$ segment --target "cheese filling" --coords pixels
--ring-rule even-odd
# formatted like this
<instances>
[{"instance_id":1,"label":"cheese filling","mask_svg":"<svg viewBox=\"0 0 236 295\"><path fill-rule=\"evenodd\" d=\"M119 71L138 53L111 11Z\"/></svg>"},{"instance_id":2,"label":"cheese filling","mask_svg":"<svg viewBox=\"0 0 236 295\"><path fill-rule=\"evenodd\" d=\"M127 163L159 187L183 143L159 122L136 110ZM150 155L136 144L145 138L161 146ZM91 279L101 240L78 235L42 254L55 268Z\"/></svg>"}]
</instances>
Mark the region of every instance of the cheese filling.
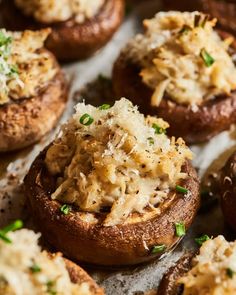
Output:
<instances>
[{"instance_id":1,"label":"cheese filling","mask_svg":"<svg viewBox=\"0 0 236 295\"><path fill-rule=\"evenodd\" d=\"M12 33L4 30L0 30L0 105L9 102L11 99L14 100L31 97L37 94L40 88L41 89L54 77L58 70L55 66L55 62L51 55L47 52L42 50L45 40L50 32L50 30L46 29L39 31L28 31Z\"/></svg>"},{"instance_id":2,"label":"cheese filling","mask_svg":"<svg viewBox=\"0 0 236 295\"><path fill-rule=\"evenodd\" d=\"M37 21L50 24L51 23L70 20L70 18L74 18L77 23L81 23L90 18L94 17L102 6L104 4L105 0L53 0L15 0L15 4L22 10L24 14L34 17Z\"/></svg>"},{"instance_id":3,"label":"cheese filling","mask_svg":"<svg viewBox=\"0 0 236 295\"><path fill-rule=\"evenodd\" d=\"M184 288L183 295L232 295L236 294L236 242L227 242L222 235L215 238L215 239L206 241L202 246L199 253L193 261L193 266L191 270L183 277L179 281L179 283L184 284Z\"/></svg>"},{"instance_id":4,"label":"cheese filling","mask_svg":"<svg viewBox=\"0 0 236 295\"><path fill-rule=\"evenodd\" d=\"M225 94L229 95L231 91L236 89L236 67L229 53L229 47L233 39L229 38L223 41L214 29L216 23L216 19L210 20L209 16L196 12L191 13L187 12L182 13L172 11L157 13L153 19L143 21L146 32L142 35L137 35L128 45L124 52L135 62L139 64L142 69L140 73L143 82L153 90L153 94L151 102L153 106L158 106L165 95L177 103L189 105L199 105L208 99L212 99L217 95Z\"/></svg>"},{"instance_id":5,"label":"cheese filling","mask_svg":"<svg viewBox=\"0 0 236 295\"><path fill-rule=\"evenodd\" d=\"M92 294L87 283L75 284L71 282L70 278L63 259L60 254L55 254L49 257L48 253L44 251L42 252L38 242L40 234L36 234L32 231L25 229L14 232L10 232L8 236L12 242L10 244L0 239L0 294L9 295L30 295L34 294L43 295L53 294L60 295L88 295Z\"/></svg>"},{"instance_id":6,"label":"cheese filling","mask_svg":"<svg viewBox=\"0 0 236 295\"><path fill-rule=\"evenodd\" d=\"M76 107L76 112L71 120L63 127L61 136L55 140L52 146L48 149L45 161L50 172L54 175L58 175L58 187L51 197L63 203L74 204L82 211L89 212L101 212L105 209L109 211L103 223L106 227L124 222L132 213L143 213L150 211L159 212L159 206L182 179L188 176L181 170L187 159L192 159L192 154L182 139L168 138L164 131L169 125L162 120L152 117L145 118L132 103L123 97L110 108L97 108L80 102Z\"/></svg>"}]
</instances>

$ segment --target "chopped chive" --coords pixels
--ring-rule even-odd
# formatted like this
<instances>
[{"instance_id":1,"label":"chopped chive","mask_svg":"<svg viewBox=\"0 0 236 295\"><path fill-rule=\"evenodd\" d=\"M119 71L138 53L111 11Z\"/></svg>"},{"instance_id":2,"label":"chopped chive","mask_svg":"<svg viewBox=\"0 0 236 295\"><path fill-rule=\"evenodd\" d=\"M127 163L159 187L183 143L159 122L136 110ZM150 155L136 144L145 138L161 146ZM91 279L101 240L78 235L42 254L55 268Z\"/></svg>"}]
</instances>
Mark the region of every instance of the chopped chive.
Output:
<instances>
[{"instance_id":1,"label":"chopped chive","mask_svg":"<svg viewBox=\"0 0 236 295\"><path fill-rule=\"evenodd\" d=\"M156 254L162 252L166 249L166 247L163 243L162 245L158 245L154 246L153 247L151 251L152 254Z\"/></svg>"},{"instance_id":2,"label":"chopped chive","mask_svg":"<svg viewBox=\"0 0 236 295\"><path fill-rule=\"evenodd\" d=\"M210 237L209 236L205 234L206 235L200 236L202 237L195 238L195 242L200 246L206 241L210 239Z\"/></svg>"},{"instance_id":3,"label":"chopped chive","mask_svg":"<svg viewBox=\"0 0 236 295\"><path fill-rule=\"evenodd\" d=\"M61 206L60 210L63 214L68 215L70 211L70 206L69 206L66 204L65 204Z\"/></svg>"},{"instance_id":4,"label":"chopped chive","mask_svg":"<svg viewBox=\"0 0 236 295\"><path fill-rule=\"evenodd\" d=\"M30 268L30 269L32 273L36 273L41 272L41 268L36 264L33 264Z\"/></svg>"},{"instance_id":5,"label":"chopped chive","mask_svg":"<svg viewBox=\"0 0 236 295\"><path fill-rule=\"evenodd\" d=\"M47 293L51 295L55 295L58 293L54 290L53 289L55 285L55 282L50 280L46 283L47 289Z\"/></svg>"},{"instance_id":6,"label":"chopped chive","mask_svg":"<svg viewBox=\"0 0 236 295\"><path fill-rule=\"evenodd\" d=\"M196 14L194 17L194 27L198 27L200 25L201 15L200 14Z\"/></svg>"},{"instance_id":7,"label":"chopped chive","mask_svg":"<svg viewBox=\"0 0 236 295\"><path fill-rule=\"evenodd\" d=\"M153 137L149 137L148 140L150 145L154 145L154 138Z\"/></svg>"},{"instance_id":8,"label":"chopped chive","mask_svg":"<svg viewBox=\"0 0 236 295\"><path fill-rule=\"evenodd\" d=\"M0 239L7 243L11 243L12 242L11 239L9 239L6 235L8 232L17 230L23 227L23 222L20 220L16 220L16 221L0 230Z\"/></svg>"},{"instance_id":9,"label":"chopped chive","mask_svg":"<svg viewBox=\"0 0 236 295\"><path fill-rule=\"evenodd\" d=\"M208 15L206 15L203 20L201 24L201 28L202 26L204 28L207 21L209 20L210 16Z\"/></svg>"},{"instance_id":10,"label":"chopped chive","mask_svg":"<svg viewBox=\"0 0 236 295\"><path fill-rule=\"evenodd\" d=\"M99 105L99 110L106 110L110 108L111 106L108 104L104 104L100 106Z\"/></svg>"},{"instance_id":11,"label":"chopped chive","mask_svg":"<svg viewBox=\"0 0 236 295\"><path fill-rule=\"evenodd\" d=\"M88 126L92 124L94 120L89 114L85 113L85 114L81 116L80 120L79 120L82 125Z\"/></svg>"},{"instance_id":12,"label":"chopped chive","mask_svg":"<svg viewBox=\"0 0 236 295\"><path fill-rule=\"evenodd\" d=\"M12 243L11 239L10 239L4 234L0 232L0 239L9 244Z\"/></svg>"},{"instance_id":13,"label":"chopped chive","mask_svg":"<svg viewBox=\"0 0 236 295\"><path fill-rule=\"evenodd\" d=\"M179 223L175 223L175 227L176 235L177 237L181 237L185 235L186 232L184 223L180 222Z\"/></svg>"},{"instance_id":14,"label":"chopped chive","mask_svg":"<svg viewBox=\"0 0 236 295\"><path fill-rule=\"evenodd\" d=\"M10 224L2 229L1 228L0 233L5 234L11 231L14 231L22 228L23 226L23 222L21 220L17 220L15 221L11 224Z\"/></svg>"},{"instance_id":15,"label":"chopped chive","mask_svg":"<svg viewBox=\"0 0 236 295\"><path fill-rule=\"evenodd\" d=\"M191 27L187 25L184 25L180 31L179 32L180 34L184 34L188 33L191 29Z\"/></svg>"},{"instance_id":16,"label":"chopped chive","mask_svg":"<svg viewBox=\"0 0 236 295\"><path fill-rule=\"evenodd\" d=\"M152 127L155 131L155 134L163 134L164 133L165 134L166 133L166 129L163 128L154 123L153 123Z\"/></svg>"},{"instance_id":17,"label":"chopped chive","mask_svg":"<svg viewBox=\"0 0 236 295\"><path fill-rule=\"evenodd\" d=\"M206 66L209 67L215 62L214 58L206 51L207 50L203 48L200 53L200 56L203 60Z\"/></svg>"},{"instance_id":18,"label":"chopped chive","mask_svg":"<svg viewBox=\"0 0 236 295\"><path fill-rule=\"evenodd\" d=\"M185 188L181 186L177 185L176 186L176 191L184 194L188 193L188 189Z\"/></svg>"},{"instance_id":19,"label":"chopped chive","mask_svg":"<svg viewBox=\"0 0 236 295\"><path fill-rule=\"evenodd\" d=\"M232 279L235 273L231 268L227 268L226 271L227 276Z\"/></svg>"},{"instance_id":20,"label":"chopped chive","mask_svg":"<svg viewBox=\"0 0 236 295\"><path fill-rule=\"evenodd\" d=\"M12 38L7 36L1 31L0 32L0 47L4 45L7 45L11 43L12 42Z\"/></svg>"}]
</instances>

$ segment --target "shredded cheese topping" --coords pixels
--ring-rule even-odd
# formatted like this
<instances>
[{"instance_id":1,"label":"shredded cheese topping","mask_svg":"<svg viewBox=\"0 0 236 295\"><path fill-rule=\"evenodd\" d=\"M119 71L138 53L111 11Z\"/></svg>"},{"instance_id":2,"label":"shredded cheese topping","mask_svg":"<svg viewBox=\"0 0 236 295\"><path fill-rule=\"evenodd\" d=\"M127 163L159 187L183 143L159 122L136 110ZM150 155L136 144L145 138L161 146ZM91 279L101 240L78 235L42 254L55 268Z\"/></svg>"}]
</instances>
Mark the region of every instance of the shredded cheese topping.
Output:
<instances>
[{"instance_id":1,"label":"shredded cheese topping","mask_svg":"<svg viewBox=\"0 0 236 295\"><path fill-rule=\"evenodd\" d=\"M179 280L179 283L184 284L184 290L183 295L232 295L236 294L236 241L232 242L227 242L223 236L219 236L214 239L206 241L200 249L200 252L193 261L193 267L184 277Z\"/></svg>"},{"instance_id":2,"label":"shredded cheese topping","mask_svg":"<svg viewBox=\"0 0 236 295\"><path fill-rule=\"evenodd\" d=\"M231 56L229 54L229 47L233 39L229 38L223 41L214 29L216 23L216 19L210 20L208 16L198 12L191 13L170 11L157 13L153 19L143 21L146 32L142 35L137 35L128 45L125 49L125 52L129 57L140 65L142 69L140 74L144 83L153 89L152 105L158 106L165 95L178 103L194 105L199 105L204 101L211 99L220 94L230 94L231 91L236 89L236 68Z\"/></svg>"},{"instance_id":3,"label":"shredded cheese topping","mask_svg":"<svg viewBox=\"0 0 236 295\"><path fill-rule=\"evenodd\" d=\"M58 70L55 64L54 58L46 51L42 50L44 42L50 32L49 28L41 31L28 31L12 33L4 30L0 30L0 105L9 102L11 99L14 100L31 97L37 94L40 88L41 89L54 77Z\"/></svg>"},{"instance_id":4,"label":"shredded cheese topping","mask_svg":"<svg viewBox=\"0 0 236 295\"><path fill-rule=\"evenodd\" d=\"M9 295L30 295L34 294L43 295L53 294L60 295L90 295L92 294L87 283L75 284L71 282L70 278L63 259L60 254L49 255L46 251L41 252L41 248L38 244L38 240L41 235L27 229L23 229L8 234L9 239L13 242L9 244L0 239L0 294Z\"/></svg>"},{"instance_id":5,"label":"shredded cheese topping","mask_svg":"<svg viewBox=\"0 0 236 295\"><path fill-rule=\"evenodd\" d=\"M80 102L76 107L76 112L71 120L63 127L61 136L55 140L52 146L48 149L45 161L50 172L54 175L58 175L58 187L51 197L63 203L78 205L80 211L91 212L101 212L105 209L109 208L104 221L104 226L111 226L124 222L133 212L142 214L148 211L159 212L159 204L167 198L169 194L181 180L186 178L186 174L182 172L182 167L187 159L192 159L192 154L182 139L168 138L163 131L169 126L161 119L150 117L145 118L132 103L123 97L108 109L100 109Z\"/></svg>"},{"instance_id":6,"label":"shredded cheese topping","mask_svg":"<svg viewBox=\"0 0 236 295\"><path fill-rule=\"evenodd\" d=\"M62 21L66 21L70 19L70 18L74 18L77 23L81 23L90 18L94 17L102 6L105 0L53 0L15 0L15 5L23 11L23 13L29 16L33 16L37 21L44 23L52 23Z\"/></svg>"}]
</instances>

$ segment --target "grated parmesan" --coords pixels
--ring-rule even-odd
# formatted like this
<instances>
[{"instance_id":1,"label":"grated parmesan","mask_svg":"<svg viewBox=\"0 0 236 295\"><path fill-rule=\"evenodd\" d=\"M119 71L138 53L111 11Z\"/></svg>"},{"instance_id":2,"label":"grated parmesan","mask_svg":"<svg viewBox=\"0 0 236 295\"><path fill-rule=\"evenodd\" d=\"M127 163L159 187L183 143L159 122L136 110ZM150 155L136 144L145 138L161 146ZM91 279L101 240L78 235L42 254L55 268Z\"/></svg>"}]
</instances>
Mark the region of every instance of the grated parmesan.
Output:
<instances>
[{"instance_id":1,"label":"grated parmesan","mask_svg":"<svg viewBox=\"0 0 236 295\"><path fill-rule=\"evenodd\" d=\"M200 252L193 261L193 266L191 270L183 277L179 281L179 283L184 284L184 288L183 295L232 295L236 294L236 241L232 242L227 242L223 236L219 236L214 239L206 241L200 249Z\"/></svg>"},{"instance_id":2,"label":"grated parmesan","mask_svg":"<svg viewBox=\"0 0 236 295\"><path fill-rule=\"evenodd\" d=\"M46 24L62 21L66 21L70 19L70 18L74 18L77 23L81 23L90 18L94 17L102 6L105 0L53 0L15 0L15 4L28 16L32 16L38 21Z\"/></svg>"},{"instance_id":3,"label":"grated parmesan","mask_svg":"<svg viewBox=\"0 0 236 295\"><path fill-rule=\"evenodd\" d=\"M186 174L182 172L182 167L187 159L192 159L192 154L182 139L168 138L165 133L155 134L155 129L151 127L155 124L161 128L166 129L169 125L161 119L150 117L145 118L131 102L124 98L114 104L110 109L103 110L80 102L76 107L76 112L73 117L62 129L62 136L55 140L52 146L48 149L45 161L50 172L54 175L61 175L58 179L58 187L51 197L65 203L74 204L79 207L79 211L90 212L101 212L104 208L109 207L110 211L106 216L103 224L108 227L124 222L133 213L143 214L147 211L159 212L158 205L167 198L169 193L182 179L186 178ZM89 126L81 125L80 120L84 114L89 114L94 120Z\"/></svg>"},{"instance_id":4,"label":"grated parmesan","mask_svg":"<svg viewBox=\"0 0 236 295\"><path fill-rule=\"evenodd\" d=\"M225 94L229 95L231 91L236 89L236 69L233 59L229 54L229 47L233 40L231 37L223 41L214 29L217 19L209 20L208 16L198 12L180 12L170 11L168 12L160 12L152 19L144 21L145 33L137 35L127 46L124 51L132 60L140 65L141 69L140 74L144 83L150 87L154 91L151 102L153 106L158 106L165 94L173 100L181 104L200 105L203 101L214 98L216 95ZM210 55L214 62L207 66L202 56L203 51Z\"/></svg>"},{"instance_id":5,"label":"grated parmesan","mask_svg":"<svg viewBox=\"0 0 236 295\"><path fill-rule=\"evenodd\" d=\"M9 38L8 47L6 48L0 45L0 105L9 102L11 99L14 100L35 96L38 92L41 89L54 77L58 70L55 64L54 58L46 51L42 50L45 41L50 31L49 29L38 31L11 32L8 32L4 30L0 30L0 34L5 38ZM12 69L16 70L11 74Z\"/></svg>"},{"instance_id":6,"label":"grated parmesan","mask_svg":"<svg viewBox=\"0 0 236 295\"><path fill-rule=\"evenodd\" d=\"M90 295L92 294L87 283L75 284L71 282L70 278L63 259L60 254L49 255L46 251L42 252L38 242L40 235L26 229L22 229L14 232L10 232L8 236L13 242L9 244L0 239L0 294L9 295L30 295L34 294L41 295L55 294L60 295ZM37 271L32 271L33 267L37 267Z\"/></svg>"}]
</instances>

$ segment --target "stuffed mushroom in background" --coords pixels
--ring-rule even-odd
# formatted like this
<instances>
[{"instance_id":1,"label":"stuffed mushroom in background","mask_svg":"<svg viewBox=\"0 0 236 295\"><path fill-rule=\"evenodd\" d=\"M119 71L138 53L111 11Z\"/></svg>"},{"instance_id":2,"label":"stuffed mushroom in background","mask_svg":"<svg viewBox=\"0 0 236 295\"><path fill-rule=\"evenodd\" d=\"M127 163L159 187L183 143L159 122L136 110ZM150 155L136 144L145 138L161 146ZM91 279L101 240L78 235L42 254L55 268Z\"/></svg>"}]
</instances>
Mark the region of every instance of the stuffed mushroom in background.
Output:
<instances>
[{"instance_id":1,"label":"stuffed mushroom in background","mask_svg":"<svg viewBox=\"0 0 236 295\"><path fill-rule=\"evenodd\" d=\"M8 32L10 31L0 30L0 152L13 151L27 146L34 143L53 128L62 114L66 104L68 91L65 76L53 55L44 48L44 42L50 33L50 29L45 29L40 31Z\"/></svg>"},{"instance_id":2,"label":"stuffed mushroom in background","mask_svg":"<svg viewBox=\"0 0 236 295\"><path fill-rule=\"evenodd\" d=\"M236 292L236 241L232 242L227 242L223 236L219 236L215 238L206 240L201 247L198 255L189 254L180 259L164 276L158 289L158 295L217 295L215 294L224 295L234 295Z\"/></svg>"},{"instance_id":3,"label":"stuffed mushroom in background","mask_svg":"<svg viewBox=\"0 0 236 295\"><path fill-rule=\"evenodd\" d=\"M208 14L218 19L218 25L222 28L236 35L236 0L197 0L191 1L183 0L179 1L173 0L162 0L165 9L168 10L194 11L198 10Z\"/></svg>"},{"instance_id":4,"label":"stuffed mushroom in background","mask_svg":"<svg viewBox=\"0 0 236 295\"><path fill-rule=\"evenodd\" d=\"M46 41L46 47L55 54L59 60L70 61L89 57L108 42L118 28L122 21L124 12L124 0L65 0L61 1L53 0L46 0L42 1L34 0L3 0L1 6L1 14L3 19L4 27L10 30L20 30L31 29L35 30L46 27L51 27L52 31Z\"/></svg>"},{"instance_id":5,"label":"stuffed mushroom in background","mask_svg":"<svg viewBox=\"0 0 236 295\"><path fill-rule=\"evenodd\" d=\"M50 294L71 295L103 295L104 293L89 276L85 271L71 261L64 259L60 253L51 254L46 251L42 251L38 243L41 235L27 229L18 229L22 224L20 220L17 221L0 230L0 250L1 254L0 261L0 294L9 295L46 295Z\"/></svg>"},{"instance_id":6,"label":"stuffed mushroom in background","mask_svg":"<svg viewBox=\"0 0 236 295\"><path fill-rule=\"evenodd\" d=\"M199 182L195 171L189 161L192 157L192 153L187 147L182 139L168 138L165 133L168 124L161 119L150 117L145 118L131 102L123 98L110 107L107 103L97 108L80 102L76 107L76 113L62 128L60 136L56 139L37 157L25 179L25 191L29 200L33 218L47 241L70 258L87 263L101 265L129 265L141 263L160 256L165 252L170 250L185 234L192 222L198 210L200 201L199 192Z\"/></svg>"},{"instance_id":7,"label":"stuffed mushroom in background","mask_svg":"<svg viewBox=\"0 0 236 295\"><path fill-rule=\"evenodd\" d=\"M225 165L222 170L221 175L220 188L221 186L221 205L223 213L225 220L230 227L236 232L236 217L235 213L236 207L236 152L234 152L230 157Z\"/></svg>"},{"instance_id":8,"label":"stuffed mushroom in background","mask_svg":"<svg viewBox=\"0 0 236 295\"><path fill-rule=\"evenodd\" d=\"M144 113L160 116L170 124L169 134L183 137L187 143L196 143L206 141L222 131L229 129L236 119L236 68L234 62L235 45L232 37L225 33L214 30L216 19L210 19L209 16L198 12L160 12L152 19L144 21L145 34L139 34L126 45L115 63L113 70L113 87L117 97L125 96L139 106Z\"/></svg>"}]
</instances>

